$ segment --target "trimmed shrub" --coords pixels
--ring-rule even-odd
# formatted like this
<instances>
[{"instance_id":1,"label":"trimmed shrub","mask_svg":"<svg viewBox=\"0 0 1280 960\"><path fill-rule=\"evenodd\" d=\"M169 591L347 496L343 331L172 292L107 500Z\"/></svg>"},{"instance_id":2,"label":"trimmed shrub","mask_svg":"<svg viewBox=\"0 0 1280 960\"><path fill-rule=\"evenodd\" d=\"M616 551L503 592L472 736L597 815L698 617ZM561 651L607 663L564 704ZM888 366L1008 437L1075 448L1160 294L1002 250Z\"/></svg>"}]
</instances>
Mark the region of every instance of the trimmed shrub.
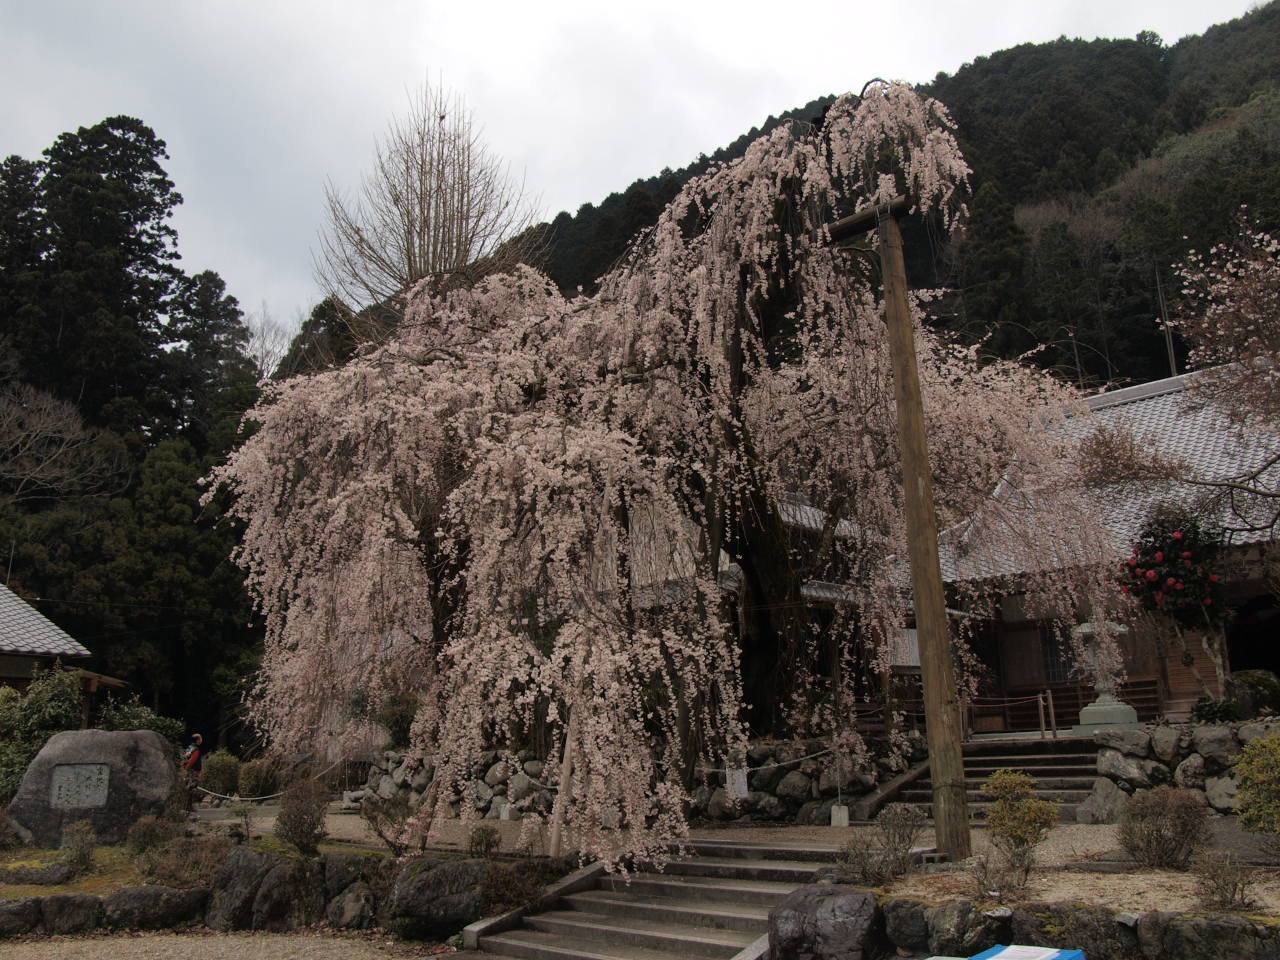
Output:
<instances>
[{"instance_id":1,"label":"trimmed shrub","mask_svg":"<svg viewBox=\"0 0 1280 960\"><path fill-rule=\"evenodd\" d=\"M986 816L990 837L1007 873L1004 887L1024 887L1035 865L1034 850L1060 820L1057 804L1034 797L1036 780L1025 772L1003 769L993 774L983 785L983 792L995 801Z\"/></svg>"},{"instance_id":2,"label":"trimmed shrub","mask_svg":"<svg viewBox=\"0 0 1280 960\"><path fill-rule=\"evenodd\" d=\"M230 796L237 792L241 763L234 755L225 750L219 750L204 758L199 780L201 786L214 793Z\"/></svg>"},{"instance_id":3,"label":"trimmed shrub","mask_svg":"<svg viewBox=\"0 0 1280 960\"><path fill-rule=\"evenodd\" d=\"M1202 795L1195 791L1164 786L1141 792L1129 799L1122 814L1117 835L1122 848L1141 865L1157 868L1185 869L1194 855L1209 840L1208 811Z\"/></svg>"},{"instance_id":4,"label":"trimmed shrub","mask_svg":"<svg viewBox=\"0 0 1280 960\"><path fill-rule=\"evenodd\" d=\"M880 811L874 822L875 831L860 831L847 843L838 859L839 868L843 878L854 883L878 886L890 879L906 875L916 866L911 852L927 823L927 818L919 808L908 804L890 804Z\"/></svg>"},{"instance_id":5,"label":"trimmed shrub","mask_svg":"<svg viewBox=\"0 0 1280 960\"><path fill-rule=\"evenodd\" d=\"M128 831L126 845L130 853L137 856L153 848L161 846L182 835L183 827L171 820L159 818L153 815L148 815L139 819Z\"/></svg>"},{"instance_id":6,"label":"trimmed shrub","mask_svg":"<svg viewBox=\"0 0 1280 960\"><path fill-rule=\"evenodd\" d=\"M279 838L293 845L305 856L315 856L318 852L318 843L325 835L324 823L326 810L330 796L328 789L322 783L312 780L298 780L288 786L282 794L281 809L276 822L276 833Z\"/></svg>"},{"instance_id":7,"label":"trimmed shrub","mask_svg":"<svg viewBox=\"0 0 1280 960\"><path fill-rule=\"evenodd\" d=\"M267 758L259 758L244 763L240 766L238 781L238 795L246 799L268 797L278 790L278 774L274 762Z\"/></svg>"},{"instance_id":8,"label":"trimmed shrub","mask_svg":"<svg viewBox=\"0 0 1280 960\"><path fill-rule=\"evenodd\" d=\"M1238 809L1239 821L1246 829L1266 835L1271 847L1280 848L1280 735L1271 735L1247 744L1237 759L1235 770L1238 780Z\"/></svg>"},{"instance_id":9,"label":"trimmed shrub","mask_svg":"<svg viewBox=\"0 0 1280 960\"><path fill-rule=\"evenodd\" d=\"M94 866L94 857L97 841L96 834L88 820L79 820L66 825L63 830L61 845L63 861L71 867L78 874L90 871Z\"/></svg>"}]
</instances>

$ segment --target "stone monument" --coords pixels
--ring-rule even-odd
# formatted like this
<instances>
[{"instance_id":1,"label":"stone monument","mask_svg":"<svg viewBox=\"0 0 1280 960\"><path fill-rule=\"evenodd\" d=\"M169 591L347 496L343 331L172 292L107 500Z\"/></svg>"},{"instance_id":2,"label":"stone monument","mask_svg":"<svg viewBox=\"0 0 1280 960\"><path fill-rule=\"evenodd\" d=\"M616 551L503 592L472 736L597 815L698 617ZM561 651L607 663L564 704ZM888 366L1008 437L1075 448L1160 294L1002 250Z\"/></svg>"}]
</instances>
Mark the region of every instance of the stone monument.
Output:
<instances>
[{"instance_id":1,"label":"stone monument","mask_svg":"<svg viewBox=\"0 0 1280 960\"><path fill-rule=\"evenodd\" d=\"M1090 644L1091 660L1090 666L1095 678L1094 686L1096 699L1080 709L1079 722L1071 729L1071 737L1092 737L1101 730L1134 729L1140 726L1136 710L1116 697L1116 681L1114 671L1101 648L1105 639L1128 632L1123 625L1104 621L1095 623L1084 623L1073 628L1072 634Z\"/></svg>"},{"instance_id":2,"label":"stone monument","mask_svg":"<svg viewBox=\"0 0 1280 960\"><path fill-rule=\"evenodd\" d=\"M51 737L29 766L15 797L8 807L8 817L24 842L43 847L59 847L63 828L73 821L88 820L101 843L117 843L125 840L130 827L145 814L163 814L178 783L173 747L161 736L151 731L116 731L84 730L60 732Z\"/></svg>"}]
</instances>

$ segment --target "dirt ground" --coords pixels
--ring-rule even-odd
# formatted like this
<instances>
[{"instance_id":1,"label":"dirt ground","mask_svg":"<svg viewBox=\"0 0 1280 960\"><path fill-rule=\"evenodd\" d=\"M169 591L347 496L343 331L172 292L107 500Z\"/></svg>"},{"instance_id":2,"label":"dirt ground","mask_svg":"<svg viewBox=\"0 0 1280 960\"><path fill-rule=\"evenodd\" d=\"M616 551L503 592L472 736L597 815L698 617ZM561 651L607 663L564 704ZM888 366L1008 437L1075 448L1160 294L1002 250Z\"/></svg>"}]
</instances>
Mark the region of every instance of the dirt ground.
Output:
<instances>
[{"instance_id":1,"label":"dirt ground","mask_svg":"<svg viewBox=\"0 0 1280 960\"><path fill-rule=\"evenodd\" d=\"M396 941L387 937L298 934L224 934L202 931L182 934L150 934L44 938L5 944L3 950L4 960L98 960L107 956L112 960L404 960L453 954L453 948L439 945Z\"/></svg>"}]
</instances>

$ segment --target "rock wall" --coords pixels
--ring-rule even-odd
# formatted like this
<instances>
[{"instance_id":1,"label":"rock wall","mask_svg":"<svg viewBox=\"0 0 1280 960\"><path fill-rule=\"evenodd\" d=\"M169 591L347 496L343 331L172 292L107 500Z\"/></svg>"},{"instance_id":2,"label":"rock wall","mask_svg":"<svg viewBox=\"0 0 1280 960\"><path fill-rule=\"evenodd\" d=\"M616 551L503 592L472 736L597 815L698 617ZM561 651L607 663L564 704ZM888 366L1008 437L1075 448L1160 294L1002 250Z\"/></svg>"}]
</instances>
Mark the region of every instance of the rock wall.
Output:
<instances>
[{"instance_id":1,"label":"rock wall","mask_svg":"<svg viewBox=\"0 0 1280 960\"><path fill-rule=\"evenodd\" d=\"M254 930L286 932L325 921L342 930L382 927L408 939L444 939L485 915L487 905L481 888L489 864L478 860L443 860L424 856L398 861L380 855L328 854L314 860L257 852L245 847L234 847L225 858L210 889L177 889L153 884L127 888L104 897L82 894L63 894L0 901L0 936L83 933L97 928L151 930L204 926L217 931Z\"/></svg>"},{"instance_id":2,"label":"rock wall","mask_svg":"<svg viewBox=\"0 0 1280 960\"><path fill-rule=\"evenodd\" d=\"M724 769L703 770L703 784L694 790L690 816L695 819L785 822L803 824L829 824L831 807L838 802L850 804L927 755L923 734L911 730L892 744L886 737L868 738L869 759L840 778L824 741L804 740L755 743L747 752L746 797L731 797ZM468 802L487 819L521 819L531 811L545 817L552 808L556 790L543 784L544 762L531 753L521 753L513 765L493 750L480 758L473 770L466 796L453 806ZM431 780L432 768L400 753L388 751L375 758L363 788L344 793L344 805L354 809L370 794L385 798L401 795L416 805Z\"/></svg>"},{"instance_id":3,"label":"rock wall","mask_svg":"<svg viewBox=\"0 0 1280 960\"><path fill-rule=\"evenodd\" d=\"M1237 782L1234 771L1236 759L1245 745L1267 735L1280 734L1280 721L1261 720L1244 723L1207 725L1177 724L1153 724L1140 729L1098 732L1097 778L1091 796L1077 809L1077 820L1086 823L1113 823L1117 821L1128 797L1138 791L1166 785L1199 791L1213 810L1226 814L1235 812Z\"/></svg>"}]
</instances>

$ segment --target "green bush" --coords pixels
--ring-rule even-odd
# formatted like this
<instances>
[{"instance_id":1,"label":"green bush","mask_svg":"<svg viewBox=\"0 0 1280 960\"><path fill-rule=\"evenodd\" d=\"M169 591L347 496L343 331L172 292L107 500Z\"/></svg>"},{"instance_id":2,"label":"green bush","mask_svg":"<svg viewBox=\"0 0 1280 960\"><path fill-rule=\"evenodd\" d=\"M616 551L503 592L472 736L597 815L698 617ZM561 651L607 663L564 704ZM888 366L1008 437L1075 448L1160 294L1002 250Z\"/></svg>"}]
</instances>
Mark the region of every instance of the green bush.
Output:
<instances>
[{"instance_id":1,"label":"green bush","mask_svg":"<svg viewBox=\"0 0 1280 960\"><path fill-rule=\"evenodd\" d=\"M1002 866L1005 871L1005 886L1024 887L1035 864L1034 850L1060 820L1058 804L1035 798L1036 780L1025 772L1002 769L993 774L983 785L983 792L995 801L987 812L987 824L993 846L1003 862Z\"/></svg>"},{"instance_id":2,"label":"green bush","mask_svg":"<svg viewBox=\"0 0 1280 960\"><path fill-rule=\"evenodd\" d=\"M274 762L266 758L258 758L242 764L239 771L238 786L238 795L246 799L267 797L274 794L278 787L278 773Z\"/></svg>"},{"instance_id":3,"label":"green bush","mask_svg":"<svg viewBox=\"0 0 1280 960\"><path fill-rule=\"evenodd\" d=\"M1122 814L1117 833L1121 847L1140 864L1156 868L1185 869L1195 854L1209 839L1208 812L1202 793L1163 786L1151 790L1141 791L1129 799Z\"/></svg>"},{"instance_id":4,"label":"green bush","mask_svg":"<svg viewBox=\"0 0 1280 960\"><path fill-rule=\"evenodd\" d=\"M1246 745L1237 759L1235 770L1239 783L1237 796L1239 821L1246 829L1265 834L1273 846L1280 846L1280 734L1258 739Z\"/></svg>"},{"instance_id":5,"label":"green bush","mask_svg":"<svg viewBox=\"0 0 1280 960\"><path fill-rule=\"evenodd\" d=\"M1240 712L1235 700L1225 699L1217 700L1207 697L1200 697L1190 711L1190 721L1194 724L1210 724L1229 723L1240 719Z\"/></svg>"},{"instance_id":6,"label":"green bush","mask_svg":"<svg viewBox=\"0 0 1280 960\"><path fill-rule=\"evenodd\" d=\"M229 796L237 792L241 764L238 758L226 750L218 750L204 759L200 776L200 785L213 793Z\"/></svg>"},{"instance_id":7,"label":"green bush","mask_svg":"<svg viewBox=\"0 0 1280 960\"><path fill-rule=\"evenodd\" d=\"M93 868L97 839L93 826L86 820L77 820L63 827L61 846L63 860L78 874L87 872Z\"/></svg>"},{"instance_id":8,"label":"green bush","mask_svg":"<svg viewBox=\"0 0 1280 960\"><path fill-rule=\"evenodd\" d=\"M183 732L183 723L179 720L160 715L139 701L136 695L129 699L118 699L112 696L107 697L98 712L95 728L114 731L147 730L153 731L175 744L180 742Z\"/></svg>"},{"instance_id":9,"label":"green bush","mask_svg":"<svg viewBox=\"0 0 1280 960\"><path fill-rule=\"evenodd\" d=\"M0 804L6 804L16 793L26 769L49 737L58 732L80 728L83 704L80 680L76 674L55 663L52 669L35 672L25 695L7 687L0 688Z\"/></svg>"},{"instance_id":10,"label":"green bush","mask_svg":"<svg viewBox=\"0 0 1280 960\"><path fill-rule=\"evenodd\" d=\"M293 845L305 856L315 856L318 852L318 843L324 836L325 814L330 795L328 789L321 783L310 779L295 781L286 788L281 799L281 809L276 822L276 833L279 838Z\"/></svg>"}]
</instances>

